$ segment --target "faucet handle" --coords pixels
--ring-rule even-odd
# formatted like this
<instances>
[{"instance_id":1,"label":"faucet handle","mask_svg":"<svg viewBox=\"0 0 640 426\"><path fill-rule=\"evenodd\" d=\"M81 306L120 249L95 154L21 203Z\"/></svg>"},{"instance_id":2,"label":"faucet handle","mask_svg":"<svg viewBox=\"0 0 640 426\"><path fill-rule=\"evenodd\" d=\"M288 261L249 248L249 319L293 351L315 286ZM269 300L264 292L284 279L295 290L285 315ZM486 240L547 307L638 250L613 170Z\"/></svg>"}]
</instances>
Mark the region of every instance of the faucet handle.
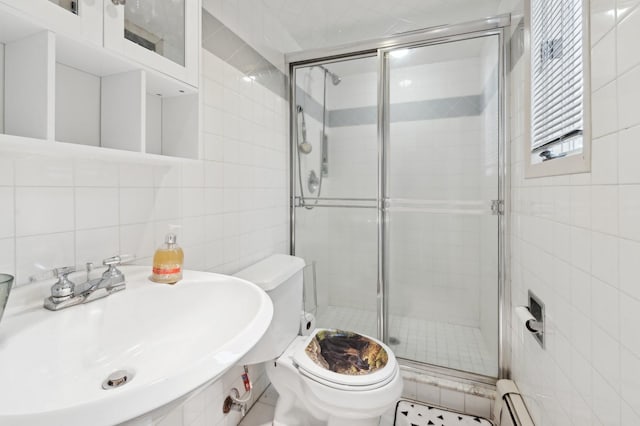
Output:
<instances>
[{"instance_id":1,"label":"faucet handle","mask_svg":"<svg viewBox=\"0 0 640 426\"><path fill-rule=\"evenodd\" d=\"M110 266L108 267L120 265L122 260L120 256L118 255L104 259L103 262L102 262L104 266Z\"/></svg>"},{"instance_id":2,"label":"faucet handle","mask_svg":"<svg viewBox=\"0 0 640 426\"><path fill-rule=\"evenodd\" d=\"M66 267L55 268L53 269L53 273L55 277L60 279L62 280L66 280L68 275L74 272L76 272L76 267L74 266L64 266Z\"/></svg>"},{"instance_id":3,"label":"faucet handle","mask_svg":"<svg viewBox=\"0 0 640 426\"><path fill-rule=\"evenodd\" d=\"M120 254L107 258L103 260L103 266L117 266L122 264L126 264L132 262L136 260L136 256L132 254Z\"/></svg>"},{"instance_id":4,"label":"faucet handle","mask_svg":"<svg viewBox=\"0 0 640 426\"><path fill-rule=\"evenodd\" d=\"M53 271L54 275L59 279L51 288L51 297L55 304L70 299L74 294L75 284L68 279L68 275L76 271L76 266L65 266L67 267L55 268Z\"/></svg>"},{"instance_id":5,"label":"faucet handle","mask_svg":"<svg viewBox=\"0 0 640 426\"><path fill-rule=\"evenodd\" d=\"M75 272L76 268L75 266L66 266L64 267L54 268L49 270L45 270L39 273L29 276L29 282L32 283L40 281L49 280L54 278L58 278L65 277L70 273Z\"/></svg>"}]
</instances>

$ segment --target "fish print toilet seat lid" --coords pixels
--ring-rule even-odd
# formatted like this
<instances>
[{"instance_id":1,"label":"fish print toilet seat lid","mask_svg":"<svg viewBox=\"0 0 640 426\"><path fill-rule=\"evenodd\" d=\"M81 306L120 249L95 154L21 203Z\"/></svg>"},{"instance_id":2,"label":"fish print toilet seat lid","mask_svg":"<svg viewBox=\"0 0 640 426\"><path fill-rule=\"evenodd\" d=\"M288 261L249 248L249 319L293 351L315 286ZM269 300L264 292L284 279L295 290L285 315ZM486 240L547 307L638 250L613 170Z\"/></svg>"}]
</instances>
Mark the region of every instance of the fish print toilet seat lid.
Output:
<instances>
[{"instance_id":1,"label":"fish print toilet seat lid","mask_svg":"<svg viewBox=\"0 0 640 426\"><path fill-rule=\"evenodd\" d=\"M318 378L328 382L351 386L367 386L388 381L393 376L397 369L397 362L391 350L381 342L373 338L348 331L323 329L318 329L294 352L293 359L298 367L305 375Z\"/></svg>"}]
</instances>

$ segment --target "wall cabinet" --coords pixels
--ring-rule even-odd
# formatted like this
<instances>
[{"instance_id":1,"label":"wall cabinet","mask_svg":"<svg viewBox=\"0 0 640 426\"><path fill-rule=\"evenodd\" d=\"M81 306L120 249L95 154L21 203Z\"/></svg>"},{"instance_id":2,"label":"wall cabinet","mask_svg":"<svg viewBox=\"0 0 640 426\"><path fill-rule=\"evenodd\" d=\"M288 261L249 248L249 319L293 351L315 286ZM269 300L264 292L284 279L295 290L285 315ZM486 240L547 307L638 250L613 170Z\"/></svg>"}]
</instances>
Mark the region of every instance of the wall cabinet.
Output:
<instances>
[{"instance_id":1,"label":"wall cabinet","mask_svg":"<svg viewBox=\"0 0 640 426\"><path fill-rule=\"evenodd\" d=\"M116 4L111 0L104 0L104 46L120 54L144 64L156 70L188 83L194 86L198 86L199 34L197 30L200 25L200 2L191 0L160 0L128 1L124 5Z\"/></svg>"},{"instance_id":2,"label":"wall cabinet","mask_svg":"<svg viewBox=\"0 0 640 426\"><path fill-rule=\"evenodd\" d=\"M103 15L102 0L1 0L1 2L21 13L43 28L48 29L59 35L63 35L88 42L101 47L103 43Z\"/></svg>"},{"instance_id":3,"label":"wall cabinet","mask_svg":"<svg viewBox=\"0 0 640 426\"><path fill-rule=\"evenodd\" d=\"M0 133L10 135L123 150L198 159L200 155L200 102L198 88L199 72L200 0L148 0L130 1L125 5L114 4L113 0L52 0L0 0L0 52L5 51L0 58L4 92L0 91Z\"/></svg>"}]
</instances>

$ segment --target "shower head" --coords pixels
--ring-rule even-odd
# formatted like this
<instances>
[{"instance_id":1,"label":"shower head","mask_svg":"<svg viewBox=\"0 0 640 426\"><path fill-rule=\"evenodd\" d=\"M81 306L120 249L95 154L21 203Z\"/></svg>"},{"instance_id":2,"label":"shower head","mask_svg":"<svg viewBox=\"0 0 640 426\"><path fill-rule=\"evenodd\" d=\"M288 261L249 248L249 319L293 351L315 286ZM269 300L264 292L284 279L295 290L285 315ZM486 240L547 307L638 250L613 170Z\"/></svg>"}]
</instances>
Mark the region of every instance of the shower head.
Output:
<instances>
[{"instance_id":1,"label":"shower head","mask_svg":"<svg viewBox=\"0 0 640 426\"><path fill-rule=\"evenodd\" d=\"M322 69L326 75L328 74L331 78L332 83L335 87L336 86L341 83L341 77L331 71L324 66L320 65L318 67Z\"/></svg>"},{"instance_id":2,"label":"shower head","mask_svg":"<svg viewBox=\"0 0 640 426\"><path fill-rule=\"evenodd\" d=\"M298 142L298 151L304 154L308 154L311 153L313 147L307 140L307 136L305 116L303 107L301 105L297 105L296 109L301 118L301 126L302 140Z\"/></svg>"},{"instance_id":3,"label":"shower head","mask_svg":"<svg viewBox=\"0 0 640 426\"><path fill-rule=\"evenodd\" d=\"M306 154L310 154L313 148L311 144L305 141L303 141L298 145L298 149L301 153Z\"/></svg>"}]
</instances>

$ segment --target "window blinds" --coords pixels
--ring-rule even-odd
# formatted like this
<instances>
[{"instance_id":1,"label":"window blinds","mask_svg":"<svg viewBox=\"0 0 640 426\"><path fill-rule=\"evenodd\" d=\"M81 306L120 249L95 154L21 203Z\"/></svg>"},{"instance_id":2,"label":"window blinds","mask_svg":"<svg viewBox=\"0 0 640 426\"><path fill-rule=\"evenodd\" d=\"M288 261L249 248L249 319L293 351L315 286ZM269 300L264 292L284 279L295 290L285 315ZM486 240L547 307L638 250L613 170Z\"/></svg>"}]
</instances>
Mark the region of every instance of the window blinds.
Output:
<instances>
[{"instance_id":1,"label":"window blinds","mask_svg":"<svg viewBox=\"0 0 640 426\"><path fill-rule=\"evenodd\" d=\"M582 139L584 108L583 102L584 72L583 45L583 13L582 0L531 0L531 35L532 111L532 152L537 152L559 145L563 145L559 152L574 151L582 147Z\"/></svg>"}]
</instances>

